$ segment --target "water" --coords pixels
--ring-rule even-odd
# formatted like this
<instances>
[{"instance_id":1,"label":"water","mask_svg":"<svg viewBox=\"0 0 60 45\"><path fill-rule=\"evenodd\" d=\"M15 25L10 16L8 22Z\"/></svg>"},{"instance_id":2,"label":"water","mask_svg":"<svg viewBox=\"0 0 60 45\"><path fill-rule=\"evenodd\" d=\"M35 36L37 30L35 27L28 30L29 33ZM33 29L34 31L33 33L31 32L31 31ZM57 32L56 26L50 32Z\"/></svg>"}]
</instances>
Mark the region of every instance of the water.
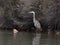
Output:
<instances>
[{"instance_id":1,"label":"water","mask_svg":"<svg viewBox=\"0 0 60 45\"><path fill-rule=\"evenodd\" d=\"M40 33L36 34L38 33L34 34L36 33L23 32L19 32L15 34L11 33L13 32L7 31L0 31L0 45L60 45L60 35L52 34L47 34L43 33L45 34L41 33L43 34Z\"/></svg>"}]
</instances>

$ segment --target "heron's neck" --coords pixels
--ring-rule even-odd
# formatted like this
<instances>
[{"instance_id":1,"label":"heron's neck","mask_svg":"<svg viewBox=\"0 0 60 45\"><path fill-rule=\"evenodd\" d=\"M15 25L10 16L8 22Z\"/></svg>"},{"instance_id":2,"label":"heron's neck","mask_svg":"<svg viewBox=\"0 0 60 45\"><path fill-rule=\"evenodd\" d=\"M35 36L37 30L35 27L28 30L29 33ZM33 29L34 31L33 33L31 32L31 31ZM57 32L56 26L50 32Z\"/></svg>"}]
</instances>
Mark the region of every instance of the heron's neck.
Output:
<instances>
[{"instance_id":1,"label":"heron's neck","mask_svg":"<svg viewBox=\"0 0 60 45\"><path fill-rule=\"evenodd\" d=\"M33 21L35 21L35 13L33 13Z\"/></svg>"}]
</instances>

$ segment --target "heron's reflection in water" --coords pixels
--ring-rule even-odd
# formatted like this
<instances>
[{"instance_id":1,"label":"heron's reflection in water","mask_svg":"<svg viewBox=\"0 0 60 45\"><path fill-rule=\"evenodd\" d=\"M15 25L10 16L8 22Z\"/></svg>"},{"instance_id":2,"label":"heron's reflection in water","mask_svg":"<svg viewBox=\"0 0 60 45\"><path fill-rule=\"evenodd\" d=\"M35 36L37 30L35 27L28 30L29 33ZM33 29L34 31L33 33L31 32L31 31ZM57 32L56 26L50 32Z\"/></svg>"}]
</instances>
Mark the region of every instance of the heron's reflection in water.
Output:
<instances>
[{"instance_id":1,"label":"heron's reflection in water","mask_svg":"<svg viewBox=\"0 0 60 45\"><path fill-rule=\"evenodd\" d=\"M0 30L0 45L60 45L60 35L53 34L41 33L37 33L25 32L19 32L13 35L13 33L9 31L3 31L1 32ZM14 36L14 37L13 38L13 36Z\"/></svg>"},{"instance_id":2,"label":"heron's reflection in water","mask_svg":"<svg viewBox=\"0 0 60 45\"><path fill-rule=\"evenodd\" d=\"M32 43L32 45L40 45L41 33L36 33L34 36Z\"/></svg>"}]
</instances>

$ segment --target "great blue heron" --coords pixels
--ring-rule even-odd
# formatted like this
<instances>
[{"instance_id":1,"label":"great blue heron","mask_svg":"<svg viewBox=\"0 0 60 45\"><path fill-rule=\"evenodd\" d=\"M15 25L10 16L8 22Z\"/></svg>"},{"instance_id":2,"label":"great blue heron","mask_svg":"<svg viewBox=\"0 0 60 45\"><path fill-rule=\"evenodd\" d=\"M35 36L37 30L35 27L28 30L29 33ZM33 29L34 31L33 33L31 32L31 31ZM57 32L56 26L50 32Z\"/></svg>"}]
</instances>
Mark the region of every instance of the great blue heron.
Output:
<instances>
[{"instance_id":1,"label":"great blue heron","mask_svg":"<svg viewBox=\"0 0 60 45\"><path fill-rule=\"evenodd\" d=\"M33 14L33 21L34 25L37 29L38 33L40 31L42 31L41 25L39 21L35 18L35 12L33 11L28 12Z\"/></svg>"}]
</instances>

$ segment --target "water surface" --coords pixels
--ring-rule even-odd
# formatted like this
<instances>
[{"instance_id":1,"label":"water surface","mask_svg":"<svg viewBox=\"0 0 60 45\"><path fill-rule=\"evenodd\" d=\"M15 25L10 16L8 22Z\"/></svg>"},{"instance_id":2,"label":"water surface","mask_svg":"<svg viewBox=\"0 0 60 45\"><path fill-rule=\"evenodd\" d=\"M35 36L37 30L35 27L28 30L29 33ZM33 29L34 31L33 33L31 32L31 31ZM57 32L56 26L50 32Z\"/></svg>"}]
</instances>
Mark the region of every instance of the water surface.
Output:
<instances>
[{"instance_id":1,"label":"water surface","mask_svg":"<svg viewBox=\"0 0 60 45\"><path fill-rule=\"evenodd\" d=\"M45 34L41 33L43 34L39 33L34 34L36 33L26 32L19 32L15 34L14 34L10 31L0 31L0 45L60 45L60 35L53 34L49 34L43 33Z\"/></svg>"}]
</instances>

